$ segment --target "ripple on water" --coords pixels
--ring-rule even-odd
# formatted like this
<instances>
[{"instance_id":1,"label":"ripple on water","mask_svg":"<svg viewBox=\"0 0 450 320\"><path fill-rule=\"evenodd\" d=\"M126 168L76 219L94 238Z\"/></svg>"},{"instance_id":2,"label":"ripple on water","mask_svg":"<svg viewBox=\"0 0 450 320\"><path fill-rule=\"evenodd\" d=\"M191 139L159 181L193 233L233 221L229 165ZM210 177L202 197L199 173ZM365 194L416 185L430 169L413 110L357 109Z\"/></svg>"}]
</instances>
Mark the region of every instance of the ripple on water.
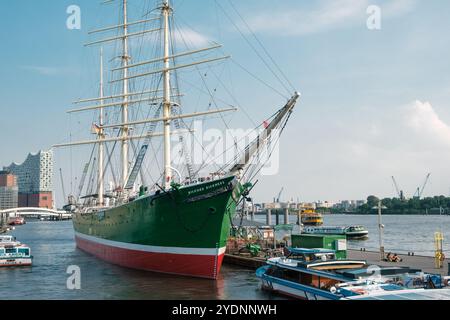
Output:
<instances>
[{"instance_id":1,"label":"ripple on water","mask_svg":"<svg viewBox=\"0 0 450 320\"><path fill-rule=\"evenodd\" d=\"M13 234L20 241L30 246L35 260L32 268L0 269L0 292L8 292L8 299L84 299L88 300L97 299L141 299L156 300L163 299L170 300L179 299L186 300L197 299L201 300L212 299L270 299L274 298L268 293L260 290L259 282L253 271L224 265L218 281L173 276L127 269L112 265L97 259L75 248L72 222L30 222L16 229ZM69 265L78 265L81 269L81 290L72 291L67 289L66 282L69 276L66 271Z\"/></svg>"}]
</instances>

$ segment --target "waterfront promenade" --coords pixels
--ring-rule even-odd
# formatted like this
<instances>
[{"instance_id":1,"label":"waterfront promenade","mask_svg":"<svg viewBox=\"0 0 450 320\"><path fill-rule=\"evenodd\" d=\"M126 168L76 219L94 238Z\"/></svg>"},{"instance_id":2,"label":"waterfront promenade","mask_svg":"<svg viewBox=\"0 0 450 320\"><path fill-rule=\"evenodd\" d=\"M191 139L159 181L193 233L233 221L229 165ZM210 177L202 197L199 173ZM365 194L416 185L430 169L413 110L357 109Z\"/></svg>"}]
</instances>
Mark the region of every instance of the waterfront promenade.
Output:
<instances>
[{"instance_id":1,"label":"waterfront promenade","mask_svg":"<svg viewBox=\"0 0 450 320\"><path fill-rule=\"evenodd\" d=\"M348 250L348 259L357 260L365 260L368 265L391 266L400 266L420 269L426 273L439 274L443 276L448 276L448 264L450 263L450 259L446 259L444 262L444 267L440 269L435 269L435 261L433 257L400 255L398 256L404 261L396 263L381 261L379 252L360 251L354 250ZM265 259L259 258L244 257L240 256L230 255L227 254L224 259L224 263L227 264L250 268L255 270L261 266L265 265Z\"/></svg>"},{"instance_id":2,"label":"waterfront promenade","mask_svg":"<svg viewBox=\"0 0 450 320\"><path fill-rule=\"evenodd\" d=\"M400 255L401 254L397 255L404 261L396 263L390 262L380 261L380 253L371 251L372 252L366 251L348 250L348 258L358 260L365 260L368 264L372 265L387 266L400 266L416 268L428 273L439 274L443 276L448 276L448 264L450 263L450 259L446 259L444 262L444 265L442 269L435 269L435 261L434 257Z\"/></svg>"}]
</instances>

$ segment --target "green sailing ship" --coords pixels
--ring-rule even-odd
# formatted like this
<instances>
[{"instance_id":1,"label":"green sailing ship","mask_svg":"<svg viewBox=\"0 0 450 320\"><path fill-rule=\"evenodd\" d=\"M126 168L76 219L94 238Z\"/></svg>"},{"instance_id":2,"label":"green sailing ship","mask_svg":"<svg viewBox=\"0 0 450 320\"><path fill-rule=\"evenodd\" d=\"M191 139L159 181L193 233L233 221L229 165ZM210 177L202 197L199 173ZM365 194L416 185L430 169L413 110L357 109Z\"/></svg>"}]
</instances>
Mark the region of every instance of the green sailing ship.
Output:
<instances>
[{"instance_id":1,"label":"green sailing ship","mask_svg":"<svg viewBox=\"0 0 450 320\"><path fill-rule=\"evenodd\" d=\"M181 96L178 86L179 70L224 60L230 57L221 57L183 64L178 62L179 58L217 50L220 45L183 52L175 52L173 25L174 21L173 8L167 0L161 1L153 12L157 12L156 16L144 20L128 22L128 0L120 0L121 16L124 20L118 25L92 31L91 34L115 31L120 35L89 43L88 45L97 45L121 42L120 65L111 71L121 76L110 81L113 86L121 88L119 94L104 96L103 48L101 62L100 97L76 101L84 107L68 111L72 113L95 111L99 113L98 123L92 127L97 139L58 145L54 147L69 147L81 145L94 145L90 163L86 165L80 183L79 194L83 189L88 171L97 176L94 184L90 177L86 197L71 196L66 208L72 212L76 243L78 248L108 262L126 267L156 272L213 279L217 278L220 272L232 220L237 208L248 195L252 187L249 169L264 148L269 148L272 137L285 127L300 95L296 92L270 119L265 121L256 138L252 140L230 165L205 178L200 178L199 171L195 172L186 151L186 178L174 167L171 139L174 135L194 134L188 127L180 125L181 120L237 111L235 107L185 114L180 112ZM162 56L139 62L132 61L129 52L129 38L159 33ZM162 163L159 181L152 186L145 183L143 167L152 139L162 139ZM114 149L111 145L120 144L120 181L107 191L105 180ZM155 118L130 118L130 107L142 104L155 112ZM143 91L133 92L131 81L150 78L156 81L146 81ZM130 32L132 26L153 24L159 25L140 32ZM135 148L134 162L130 162L132 141L141 141L141 148ZM136 72L143 68L161 64L156 70ZM154 132L158 123L162 126L162 133ZM118 114L120 123L111 123ZM139 129L146 134L134 135Z\"/></svg>"}]
</instances>

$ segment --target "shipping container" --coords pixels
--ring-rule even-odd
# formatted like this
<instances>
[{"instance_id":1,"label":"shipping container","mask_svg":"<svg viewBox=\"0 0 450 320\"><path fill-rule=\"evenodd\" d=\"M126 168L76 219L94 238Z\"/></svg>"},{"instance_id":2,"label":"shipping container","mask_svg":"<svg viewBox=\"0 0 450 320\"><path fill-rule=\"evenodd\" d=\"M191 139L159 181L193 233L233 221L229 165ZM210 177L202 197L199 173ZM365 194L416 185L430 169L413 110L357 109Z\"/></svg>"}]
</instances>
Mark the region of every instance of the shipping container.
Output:
<instances>
[{"instance_id":1,"label":"shipping container","mask_svg":"<svg viewBox=\"0 0 450 320\"><path fill-rule=\"evenodd\" d=\"M320 248L332 250L335 250L337 259L347 259L347 244L345 235L305 235L291 235L292 247L297 248L304 248L309 249Z\"/></svg>"}]
</instances>

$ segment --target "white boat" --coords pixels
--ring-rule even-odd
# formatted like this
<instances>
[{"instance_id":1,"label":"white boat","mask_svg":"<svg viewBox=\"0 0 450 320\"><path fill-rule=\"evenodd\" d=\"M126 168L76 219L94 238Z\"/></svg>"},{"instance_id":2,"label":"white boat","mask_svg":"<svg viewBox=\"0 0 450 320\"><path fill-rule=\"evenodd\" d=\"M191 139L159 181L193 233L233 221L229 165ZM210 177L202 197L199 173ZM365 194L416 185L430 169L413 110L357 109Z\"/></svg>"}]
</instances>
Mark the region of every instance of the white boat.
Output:
<instances>
[{"instance_id":1,"label":"white boat","mask_svg":"<svg viewBox=\"0 0 450 320\"><path fill-rule=\"evenodd\" d=\"M307 234L326 235L346 235L347 238L352 239L363 239L368 237L369 232L362 226L357 226L335 227L322 227L308 226L303 229L303 233Z\"/></svg>"},{"instance_id":2,"label":"white boat","mask_svg":"<svg viewBox=\"0 0 450 320\"><path fill-rule=\"evenodd\" d=\"M438 296L439 299L449 299L448 281L444 282L441 276L423 273L419 270L403 267L378 267L379 275L374 276L374 270L366 265L365 261L347 260L336 260L334 250L290 248L290 254L286 257L269 259L266 266L259 268L255 274L261 279L263 289L304 300L338 300L369 299L381 297L401 300L402 296L409 292L408 299L414 299L414 293L417 293L416 300L426 299L427 295Z\"/></svg>"},{"instance_id":3,"label":"white boat","mask_svg":"<svg viewBox=\"0 0 450 320\"><path fill-rule=\"evenodd\" d=\"M0 267L16 267L31 266L33 257L31 255L31 249L25 245L5 245L0 247Z\"/></svg>"}]
</instances>

